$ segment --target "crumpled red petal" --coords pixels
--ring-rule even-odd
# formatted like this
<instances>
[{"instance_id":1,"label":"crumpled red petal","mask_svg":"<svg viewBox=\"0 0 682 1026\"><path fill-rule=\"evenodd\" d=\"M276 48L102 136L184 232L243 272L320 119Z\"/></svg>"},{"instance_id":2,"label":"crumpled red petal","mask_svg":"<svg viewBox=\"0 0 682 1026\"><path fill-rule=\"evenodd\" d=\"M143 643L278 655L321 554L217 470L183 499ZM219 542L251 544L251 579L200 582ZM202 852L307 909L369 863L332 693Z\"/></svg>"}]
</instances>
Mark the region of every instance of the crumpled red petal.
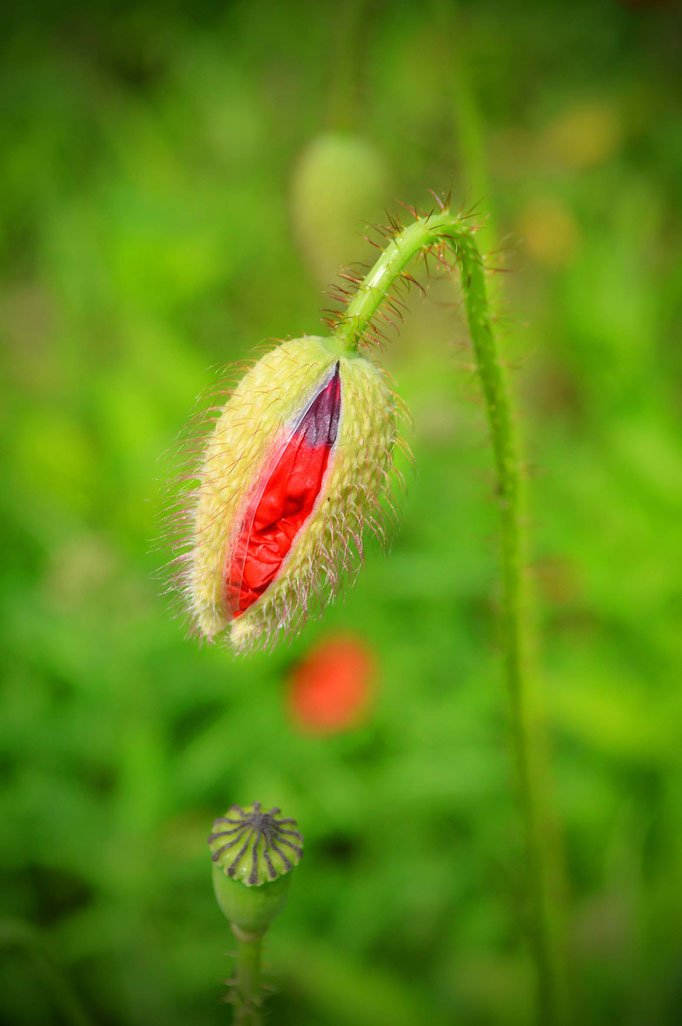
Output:
<instances>
[{"instance_id":1,"label":"crumpled red petal","mask_svg":"<svg viewBox=\"0 0 682 1026\"><path fill-rule=\"evenodd\" d=\"M230 556L225 579L225 601L233 616L237 617L260 598L277 577L296 537L311 514L321 490L324 477L337 436L341 407L341 382L338 362L332 376L316 395L287 440L274 465L269 464L263 476L262 486L257 488Z\"/></svg>"}]
</instances>

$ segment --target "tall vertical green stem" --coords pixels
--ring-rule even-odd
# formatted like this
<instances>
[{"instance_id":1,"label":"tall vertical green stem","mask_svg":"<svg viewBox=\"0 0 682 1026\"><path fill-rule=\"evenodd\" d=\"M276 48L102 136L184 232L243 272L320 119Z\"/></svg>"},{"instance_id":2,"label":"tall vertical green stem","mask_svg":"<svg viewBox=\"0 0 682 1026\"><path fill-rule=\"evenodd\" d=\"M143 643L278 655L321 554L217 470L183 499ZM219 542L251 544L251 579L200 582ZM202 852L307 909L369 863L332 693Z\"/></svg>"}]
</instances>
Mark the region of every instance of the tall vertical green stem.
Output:
<instances>
[{"instance_id":1,"label":"tall vertical green stem","mask_svg":"<svg viewBox=\"0 0 682 1026\"><path fill-rule=\"evenodd\" d=\"M526 663L529 629L525 606L521 471L506 378L499 356L491 323L483 262L471 229L462 218L445 211L426 217L420 217L395 235L357 290L336 330L337 338L350 349L356 348L393 284L399 279L412 257L431 248L447 246L453 253L459 266L468 324L489 422L497 479L497 493L500 515L502 596L501 626L505 674L510 711L511 733L525 843L526 886L531 924L530 933L538 984L538 1022L545 1026L555 1026L566 1021L565 988L563 984L563 962L554 895L555 884L558 877L546 826L541 738L537 735L541 719Z\"/></svg>"}]
</instances>

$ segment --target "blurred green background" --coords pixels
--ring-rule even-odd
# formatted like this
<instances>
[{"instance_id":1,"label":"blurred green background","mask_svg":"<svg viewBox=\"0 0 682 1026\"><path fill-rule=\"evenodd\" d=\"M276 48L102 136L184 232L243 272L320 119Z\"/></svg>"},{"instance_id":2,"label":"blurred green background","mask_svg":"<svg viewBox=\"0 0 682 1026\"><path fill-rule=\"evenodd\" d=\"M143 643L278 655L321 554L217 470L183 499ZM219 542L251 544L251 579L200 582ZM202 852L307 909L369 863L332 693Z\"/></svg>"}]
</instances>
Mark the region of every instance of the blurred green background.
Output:
<instances>
[{"instance_id":1,"label":"blurred green background","mask_svg":"<svg viewBox=\"0 0 682 1026\"><path fill-rule=\"evenodd\" d=\"M269 942L272 1023L386 1026L421 1023L527 1024L533 980L522 930L519 849L495 628L496 524L489 451L455 288L434 280L426 303L414 292L400 339L384 356L415 419L409 435L417 462L391 555L371 546L357 587L291 645L247 660L187 640L152 577L170 553L154 545L172 442L219 365L246 357L263 338L320 332L321 288L338 265L376 253L361 237L366 222L399 212L398 200L430 208L429 187L491 214L483 244L501 249L493 291L527 445L540 667L552 733L554 806L561 823L568 880L566 914L579 1022L658 1025L682 1021L682 584L681 333L682 21L676 4L502 2L329 4L248 0L232 5L21 6L3 14L0 197L3 470L1 587L3 702L0 730L3 769L0 1017L19 1026L69 1022L67 987L100 1025L217 1023L230 1021L221 999L231 940L212 897L206 838L212 819L234 801L275 803L300 822L308 850ZM379 680L365 724L321 738L300 731L287 709L289 673L315 644L349 631L375 654Z\"/></svg>"}]
</instances>

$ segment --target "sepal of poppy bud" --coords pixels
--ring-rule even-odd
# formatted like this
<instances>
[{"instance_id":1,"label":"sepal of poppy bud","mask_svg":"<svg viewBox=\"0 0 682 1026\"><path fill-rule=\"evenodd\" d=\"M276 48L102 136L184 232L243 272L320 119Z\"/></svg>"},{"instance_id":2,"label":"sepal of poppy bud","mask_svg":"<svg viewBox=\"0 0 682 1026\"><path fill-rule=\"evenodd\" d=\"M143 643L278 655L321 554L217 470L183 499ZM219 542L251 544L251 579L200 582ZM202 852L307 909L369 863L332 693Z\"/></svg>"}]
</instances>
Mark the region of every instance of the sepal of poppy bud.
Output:
<instances>
[{"instance_id":1,"label":"sepal of poppy bud","mask_svg":"<svg viewBox=\"0 0 682 1026\"><path fill-rule=\"evenodd\" d=\"M303 838L294 819L283 818L278 807L265 812L258 802L246 807L232 805L226 814L214 821L213 830L208 839L213 865L213 883L217 902L234 929L250 935L262 935L286 902L292 871L299 862L303 852Z\"/></svg>"},{"instance_id":2,"label":"sepal of poppy bud","mask_svg":"<svg viewBox=\"0 0 682 1026\"><path fill-rule=\"evenodd\" d=\"M380 535L396 434L397 400L382 369L366 358L343 347L336 339L308 336L282 343L262 357L243 378L221 411L206 445L197 488L186 582L193 618L202 634L210 638L230 624L233 644L240 649L261 647L275 640L280 631L298 631L316 604L321 604L338 591L345 574L352 576L361 562L363 529L367 526Z\"/></svg>"}]
</instances>

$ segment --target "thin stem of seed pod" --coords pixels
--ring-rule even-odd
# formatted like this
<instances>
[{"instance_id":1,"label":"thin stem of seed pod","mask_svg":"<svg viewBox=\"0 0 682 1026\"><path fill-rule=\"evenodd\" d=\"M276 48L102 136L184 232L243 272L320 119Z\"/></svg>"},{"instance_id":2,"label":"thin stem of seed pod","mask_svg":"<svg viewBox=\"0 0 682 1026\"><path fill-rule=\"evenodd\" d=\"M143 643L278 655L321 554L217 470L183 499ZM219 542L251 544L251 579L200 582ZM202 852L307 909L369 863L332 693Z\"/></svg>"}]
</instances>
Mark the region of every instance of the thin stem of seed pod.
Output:
<instances>
[{"instance_id":1,"label":"thin stem of seed pod","mask_svg":"<svg viewBox=\"0 0 682 1026\"><path fill-rule=\"evenodd\" d=\"M237 950L235 978L230 982L234 989L232 998L235 1008L235 1016L234 1021L237 1026L261 1026L262 1020L261 978L261 960L262 934L251 934L241 930L232 923L232 930L236 937L238 945Z\"/></svg>"},{"instance_id":2,"label":"thin stem of seed pod","mask_svg":"<svg viewBox=\"0 0 682 1026\"><path fill-rule=\"evenodd\" d=\"M459 266L468 324L485 402L497 477L497 494L500 516L502 597L501 628L513 750L524 836L527 899L530 913L530 936L537 977L537 1017L542 1026L558 1026L567 1020L563 949L556 899L558 878L548 824L540 708L526 664L529 638L523 568L525 552L522 525L522 478L506 377L499 358L488 305L484 262L475 243L473 231L462 218L445 211L421 218L396 233L357 290L335 332L340 342L352 350L357 347L379 307L414 255L428 250L449 247Z\"/></svg>"}]
</instances>

